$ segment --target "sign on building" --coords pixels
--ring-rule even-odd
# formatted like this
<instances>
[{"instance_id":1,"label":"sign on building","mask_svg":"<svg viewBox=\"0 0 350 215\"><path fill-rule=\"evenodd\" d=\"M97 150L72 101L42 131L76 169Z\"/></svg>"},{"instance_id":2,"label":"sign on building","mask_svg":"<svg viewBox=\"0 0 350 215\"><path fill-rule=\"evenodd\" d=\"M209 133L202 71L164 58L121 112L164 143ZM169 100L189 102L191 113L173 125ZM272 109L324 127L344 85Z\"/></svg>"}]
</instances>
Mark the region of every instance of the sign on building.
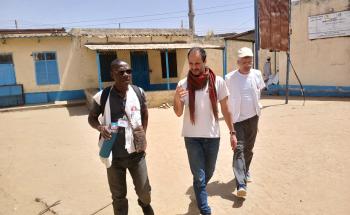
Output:
<instances>
[{"instance_id":1,"label":"sign on building","mask_svg":"<svg viewBox=\"0 0 350 215\"><path fill-rule=\"evenodd\" d=\"M350 34L350 11L342 11L340 12L332 13L320 15L312 16L308 17L308 23L309 39L315 39L335 37L344 36L349 36Z\"/></svg>"},{"instance_id":2,"label":"sign on building","mask_svg":"<svg viewBox=\"0 0 350 215\"><path fill-rule=\"evenodd\" d=\"M259 22L260 44L260 49L267 49L273 51L288 51L289 47L288 48L289 26L289 1L283 0L259 0Z\"/></svg>"}]
</instances>

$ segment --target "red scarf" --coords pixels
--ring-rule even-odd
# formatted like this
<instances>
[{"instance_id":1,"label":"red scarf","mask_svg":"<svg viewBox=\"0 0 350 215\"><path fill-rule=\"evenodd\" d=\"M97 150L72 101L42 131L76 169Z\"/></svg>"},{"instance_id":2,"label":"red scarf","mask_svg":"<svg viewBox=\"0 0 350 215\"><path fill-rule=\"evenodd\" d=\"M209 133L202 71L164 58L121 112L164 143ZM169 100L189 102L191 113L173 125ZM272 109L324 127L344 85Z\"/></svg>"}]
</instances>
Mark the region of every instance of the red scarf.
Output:
<instances>
[{"instance_id":1,"label":"red scarf","mask_svg":"<svg viewBox=\"0 0 350 215\"><path fill-rule=\"evenodd\" d=\"M208 88L209 92L209 96L211 103L214 116L217 121L218 119L217 94L216 93L215 83L216 77L213 71L209 68L205 68L205 72L204 72L197 76L193 75L191 71L189 71L187 77L187 81L188 85L187 88L189 92L189 99L190 119L193 125L194 123L195 125L195 91L203 89L206 85L209 80L209 84Z\"/></svg>"}]
</instances>

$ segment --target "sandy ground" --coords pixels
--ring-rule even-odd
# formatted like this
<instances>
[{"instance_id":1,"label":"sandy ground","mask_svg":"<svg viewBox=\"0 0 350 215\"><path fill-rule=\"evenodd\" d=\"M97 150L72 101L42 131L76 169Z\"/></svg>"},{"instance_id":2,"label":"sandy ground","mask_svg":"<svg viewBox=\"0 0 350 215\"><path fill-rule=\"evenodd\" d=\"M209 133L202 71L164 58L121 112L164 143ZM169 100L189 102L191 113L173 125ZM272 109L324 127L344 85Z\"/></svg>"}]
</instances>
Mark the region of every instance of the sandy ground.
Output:
<instances>
[{"instance_id":1,"label":"sandy ground","mask_svg":"<svg viewBox=\"0 0 350 215\"><path fill-rule=\"evenodd\" d=\"M326 99L307 101L305 106L298 100L290 100L289 105L283 105L285 100L276 97L272 99L263 99L263 111L251 169L253 181L248 187L248 195L246 199L241 199L236 196L233 172L231 167L232 159L232 152L229 146L227 129L223 120L220 121L222 136L216 170L212 179L208 186L209 202L215 215L233 214L350 214L350 100L331 100ZM36 214L44 208L43 204L33 201L38 197L50 204L58 200L63 201L52 209L61 215L89 215L111 202L105 168L99 160L98 156L97 139L98 133L89 127L87 120L87 110L85 106L47 109L16 112L0 113L0 215L21 214L19 215ZM187 215L198 214L192 187L192 179L183 140L180 134L182 119L175 116L171 109L151 109L148 133L149 144L147 158L150 179L152 187L152 204L157 215ZM129 214L134 215L143 214L138 206L130 175L128 175ZM112 207L110 206L97 214L102 215L112 214Z\"/></svg>"}]
</instances>

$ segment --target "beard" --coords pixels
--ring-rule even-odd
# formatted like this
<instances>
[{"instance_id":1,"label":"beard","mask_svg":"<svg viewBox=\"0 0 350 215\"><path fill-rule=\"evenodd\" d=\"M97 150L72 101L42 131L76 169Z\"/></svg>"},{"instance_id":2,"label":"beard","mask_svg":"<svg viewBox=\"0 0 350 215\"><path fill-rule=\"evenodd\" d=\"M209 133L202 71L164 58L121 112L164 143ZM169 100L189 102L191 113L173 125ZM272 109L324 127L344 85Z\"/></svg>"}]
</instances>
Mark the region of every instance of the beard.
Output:
<instances>
[{"instance_id":1,"label":"beard","mask_svg":"<svg viewBox=\"0 0 350 215\"><path fill-rule=\"evenodd\" d=\"M198 76L204 72L205 71L204 68L202 69L192 69L190 70L191 72L194 76Z\"/></svg>"}]
</instances>

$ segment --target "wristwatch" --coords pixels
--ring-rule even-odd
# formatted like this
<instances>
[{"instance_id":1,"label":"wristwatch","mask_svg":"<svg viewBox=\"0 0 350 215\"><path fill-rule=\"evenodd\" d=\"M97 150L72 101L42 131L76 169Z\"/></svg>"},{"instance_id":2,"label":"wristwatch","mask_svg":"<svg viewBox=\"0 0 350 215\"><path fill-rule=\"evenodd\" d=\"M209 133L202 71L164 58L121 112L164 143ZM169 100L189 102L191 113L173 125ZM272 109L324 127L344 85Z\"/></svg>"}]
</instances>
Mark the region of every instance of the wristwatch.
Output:
<instances>
[{"instance_id":1,"label":"wristwatch","mask_svg":"<svg viewBox=\"0 0 350 215\"><path fill-rule=\"evenodd\" d=\"M236 131L230 131L229 134L232 135L236 135Z\"/></svg>"}]
</instances>

